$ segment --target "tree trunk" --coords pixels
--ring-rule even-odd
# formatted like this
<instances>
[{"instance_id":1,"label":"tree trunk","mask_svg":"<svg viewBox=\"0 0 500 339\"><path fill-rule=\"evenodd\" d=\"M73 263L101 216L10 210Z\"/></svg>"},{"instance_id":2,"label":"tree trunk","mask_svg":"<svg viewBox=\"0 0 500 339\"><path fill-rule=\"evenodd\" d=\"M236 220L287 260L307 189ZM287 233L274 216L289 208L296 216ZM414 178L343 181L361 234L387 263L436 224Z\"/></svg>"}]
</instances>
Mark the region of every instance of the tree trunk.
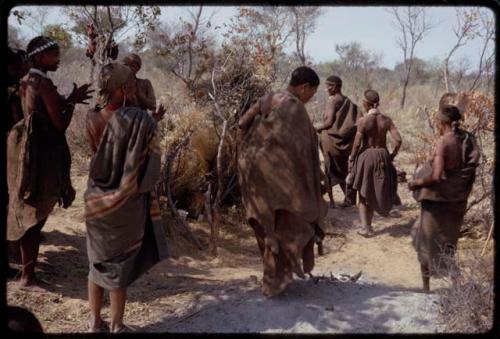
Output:
<instances>
[{"instance_id":1,"label":"tree trunk","mask_svg":"<svg viewBox=\"0 0 500 339\"><path fill-rule=\"evenodd\" d=\"M448 94L449 90L449 75L448 64L448 60L445 60L444 63L443 75L444 77L445 90Z\"/></svg>"},{"instance_id":2,"label":"tree trunk","mask_svg":"<svg viewBox=\"0 0 500 339\"><path fill-rule=\"evenodd\" d=\"M400 108L403 109L405 105L406 98L406 94L407 88L409 81L409 71L406 77L405 81L403 85L403 91L400 103Z\"/></svg>"}]
</instances>

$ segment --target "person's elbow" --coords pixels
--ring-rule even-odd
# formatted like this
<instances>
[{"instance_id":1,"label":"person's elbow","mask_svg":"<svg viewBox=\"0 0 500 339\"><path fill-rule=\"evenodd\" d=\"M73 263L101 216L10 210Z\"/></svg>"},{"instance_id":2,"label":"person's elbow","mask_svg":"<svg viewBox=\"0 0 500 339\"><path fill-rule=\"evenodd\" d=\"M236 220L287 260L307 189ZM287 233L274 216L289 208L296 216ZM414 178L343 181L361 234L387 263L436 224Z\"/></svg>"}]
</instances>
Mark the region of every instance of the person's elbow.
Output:
<instances>
[{"instance_id":1,"label":"person's elbow","mask_svg":"<svg viewBox=\"0 0 500 339\"><path fill-rule=\"evenodd\" d=\"M402 139L400 135L398 134L394 136L394 140L395 146L400 147L402 143Z\"/></svg>"},{"instance_id":2,"label":"person's elbow","mask_svg":"<svg viewBox=\"0 0 500 339\"><path fill-rule=\"evenodd\" d=\"M433 173L431 176L431 182L432 180L431 184L436 184L441 182L442 181L442 177L441 175L437 173Z\"/></svg>"}]
</instances>

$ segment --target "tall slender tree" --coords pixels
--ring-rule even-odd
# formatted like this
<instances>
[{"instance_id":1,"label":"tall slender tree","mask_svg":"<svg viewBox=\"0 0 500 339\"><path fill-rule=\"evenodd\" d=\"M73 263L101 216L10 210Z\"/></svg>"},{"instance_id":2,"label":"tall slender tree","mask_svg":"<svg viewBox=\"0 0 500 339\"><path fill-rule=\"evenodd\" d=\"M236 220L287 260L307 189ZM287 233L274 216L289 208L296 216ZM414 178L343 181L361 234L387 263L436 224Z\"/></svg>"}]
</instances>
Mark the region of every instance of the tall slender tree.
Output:
<instances>
[{"instance_id":1,"label":"tall slender tree","mask_svg":"<svg viewBox=\"0 0 500 339\"><path fill-rule=\"evenodd\" d=\"M393 7L390 11L394 18L395 27L399 30L399 35L396 42L403 53L403 62L405 70L402 79L402 94L400 103L400 107L404 109L406 98L407 89L410 79L411 70L413 65L413 61L417 44L422 41L425 36L433 27L430 21L427 17L426 9L422 7L413 7L409 6L405 8Z\"/></svg>"}]
</instances>

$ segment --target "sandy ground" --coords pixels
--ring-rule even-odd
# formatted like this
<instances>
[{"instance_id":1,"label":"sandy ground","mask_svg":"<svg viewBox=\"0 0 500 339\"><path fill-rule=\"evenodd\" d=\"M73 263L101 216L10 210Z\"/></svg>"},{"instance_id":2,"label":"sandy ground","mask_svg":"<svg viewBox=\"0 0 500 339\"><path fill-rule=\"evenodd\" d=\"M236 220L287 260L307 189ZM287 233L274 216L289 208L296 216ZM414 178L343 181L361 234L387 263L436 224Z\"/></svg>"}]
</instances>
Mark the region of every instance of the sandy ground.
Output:
<instances>
[{"instance_id":1,"label":"sandy ground","mask_svg":"<svg viewBox=\"0 0 500 339\"><path fill-rule=\"evenodd\" d=\"M229 209L227 220L221 229L221 240L218 258L211 257L205 251L201 252L183 238L176 238L176 257L161 262L129 287L125 323L139 327L141 332L260 332L331 333L433 333L439 330L437 322L437 295L420 293L421 282L418 262L410 240L410 229L418 212L418 206L411 197L404 184L400 184L399 192L404 204L399 218L374 218L376 236L369 239L357 235L358 213L356 208L330 209L327 219L327 235L324 242L325 255L318 257L313 274L317 276L363 273L357 282L306 279L294 281L282 296L270 299L263 298L260 292L261 264L255 239L249 226L242 224L240 212ZM8 281L7 292L8 304L26 307L40 319L46 331L51 333L72 332L85 332L89 315L86 292L87 264L82 197L86 183L86 164L75 165L72 171L73 183L77 190L77 199L69 209L56 208L44 229L46 240L42 243L37 274L50 283L47 293L18 292L14 281ZM204 244L208 245L209 229L206 223L190 221L190 227ZM109 300L106 296L103 318L108 320ZM431 280L431 288L446 288L438 281ZM335 199L340 202L343 194L335 188ZM413 168L405 168L409 174Z\"/></svg>"}]
</instances>

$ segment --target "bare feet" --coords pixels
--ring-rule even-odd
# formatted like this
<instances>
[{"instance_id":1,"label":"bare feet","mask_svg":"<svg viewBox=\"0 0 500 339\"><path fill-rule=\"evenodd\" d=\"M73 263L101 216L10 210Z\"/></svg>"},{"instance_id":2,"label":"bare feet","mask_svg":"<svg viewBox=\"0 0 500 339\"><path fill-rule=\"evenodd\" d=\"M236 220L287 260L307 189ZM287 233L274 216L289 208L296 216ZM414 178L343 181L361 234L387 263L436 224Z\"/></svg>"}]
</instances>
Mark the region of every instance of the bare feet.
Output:
<instances>
[{"instance_id":1,"label":"bare feet","mask_svg":"<svg viewBox=\"0 0 500 339\"><path fill-rule=\"evenodd\" d=\"M21 290L25 291L41 293L45 293L47 292L46 288L50 284L46 281L42 279L35 277L31 278L33 279L23 279L21 278L17 284L18 289Z\"/></svg>"},{"instance_id":2,"label":"bare feet","mask_svg":"<svg viewBox=\"0 0 500 339\"><path fill-rule=\"evenodd\" d=\"M88 332L91 333L109 333L110 331L109 324L101 319L94 321L91 318L88 323Z\"/></svg>"},{"instance_id":3,"label":"bare feet","mask_svg":"<svg viewBox=\"0 0 500 339\"><path fill-rule=\"evenodd\" d=\"M366 238L370 238L370 237L374 236L374 233L372 229L362 229L364 230L359 230L357 233L362 236Z\"/></svg>"},{"instance_id":4,"label":"bare feet","mask_svg":"<svg viewBox=\"0 0 500 339\"><path fill-rule=\"evenodd\" d=\"M136 328L129 325L124 325L120 327L113 330L112 333L132 333L137 332L137 330Z\"/></svg>"}]
</instances>

